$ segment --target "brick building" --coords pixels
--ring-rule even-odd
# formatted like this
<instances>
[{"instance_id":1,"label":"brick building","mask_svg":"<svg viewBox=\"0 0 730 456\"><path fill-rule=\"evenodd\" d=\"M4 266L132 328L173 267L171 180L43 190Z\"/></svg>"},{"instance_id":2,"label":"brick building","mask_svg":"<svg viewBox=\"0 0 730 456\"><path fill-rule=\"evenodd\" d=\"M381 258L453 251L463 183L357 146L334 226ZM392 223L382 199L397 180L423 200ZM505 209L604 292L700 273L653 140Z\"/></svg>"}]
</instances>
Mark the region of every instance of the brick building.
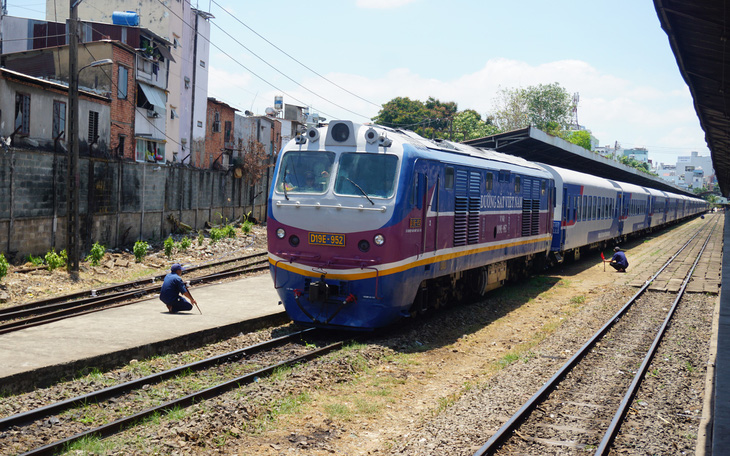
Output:
<instances>
[{"instance_id":1,"label":"brick building","mask_svg":"<svg viewBox=\"0 0 730 456\"><path fill-rule=\"evenodd\" d=\"M230 163L233 152L236 147L236 141L234 137L234 128L235 114L238 109L234 108L227 104L212 97L208 97L207 102L207 125L204 151L198 162L193 161L193 165L203 168L212 168L227 169Z\"/></svg>"}]
</instances>

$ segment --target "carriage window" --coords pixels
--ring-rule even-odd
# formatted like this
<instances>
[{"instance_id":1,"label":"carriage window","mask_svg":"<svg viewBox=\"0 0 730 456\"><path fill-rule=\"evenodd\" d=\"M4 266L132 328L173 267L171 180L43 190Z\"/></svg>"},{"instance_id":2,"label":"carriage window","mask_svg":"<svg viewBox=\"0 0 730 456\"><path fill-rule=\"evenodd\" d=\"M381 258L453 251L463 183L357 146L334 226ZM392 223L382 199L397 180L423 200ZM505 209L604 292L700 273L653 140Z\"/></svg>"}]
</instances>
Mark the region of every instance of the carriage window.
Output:
<instances>
[{"instance_id":1,"label":"carriage window","mask_svg":"<svg viewBox=\"0 0 730 456\"><path fill-rule=\"evenodd\" d=\"M587 210L587 196L584 195L583 198L581 216L581 221L585 221L586 220Z\"/></svg>"},{"instance_id":2,"label":"carriage window","mask_svg":"<svg viewBox=\"0 0 730 456\"><path fill-rule=\"evenodd\" d=\"M454 168L450 167L446 167L445 178L445 189L448 190L453 189L454 185Z\"/></svg>"},{"instance_id":3,"label":"carriage window","mask_svg":"<svg viewBox=\"0 0 730 456\"><path fill-rule=\"evenodd\" d=\"M398 162L398 156L390 154L343 153L340 158L338 170L334 188L335 194L345 195L363 196L363 192L370 197L390 198L393 194Z\"/></svg>"},{"instance_id":4,"label":"carriage window","mask_svg":"<svg viewBox=\"0 0 730 456\"><path fill-rule=\"evenodd\" d=\"M515 179L515 193L520 193L521 191L521 180L520 176L516 176Z\"/></svg>"},{"instance_id":5,"label":"carriage window","mask_svg":"<svg viewBox=\"0 0 730 456\"><path fill-rule=\"evenodd\" d=\"M485 190L490 192L493 188L493 173L490 172L486 174L485 185Z\"/></svg>"},{"instance_id":6,"label":"carriage window","mask_svg":"<svg viewBox=\"0 0 730 456\"><path fill-rule=\"evenodd\" d=\"M327 188L329 184L331 170L335 158L335 154L331 152L290 151L285 153L281 163L276 186L276 192L313 193L323 193Z\"/></svg>"}]
</instances>

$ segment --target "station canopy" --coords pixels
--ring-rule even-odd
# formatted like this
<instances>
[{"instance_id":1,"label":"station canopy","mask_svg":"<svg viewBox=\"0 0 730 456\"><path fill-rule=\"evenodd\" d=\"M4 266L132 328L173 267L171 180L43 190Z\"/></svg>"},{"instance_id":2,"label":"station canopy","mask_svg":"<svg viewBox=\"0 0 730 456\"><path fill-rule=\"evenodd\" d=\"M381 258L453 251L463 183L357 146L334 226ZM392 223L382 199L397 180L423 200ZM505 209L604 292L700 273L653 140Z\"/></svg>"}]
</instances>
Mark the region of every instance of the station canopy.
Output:
<instances>
[{"instance_id":1,"label":"station canopy","mask_svg":"<svg viewBox=\"0 0 730 456\"><path fill-rule=\"evenodd\" d=\"M728 42L730 31L730 8L725 0L688 1L684 0L653 0L661 26L667 35L681 74L688 86L694 101L694 105L712 158L713 166L722 195L726 197L730 196L730 49Z\"/></svg>"},{"instance_id":2,"label":"station canopy","mask_svg":"<svg viewBox=\"0 0 730 456\"><path fill-rule=\"evenodd\" d=\"M492 149L504 153L520 157L530 161L556 166L605 178L690 196L697 196L685 190L659 178L642 172L613 160L609 159L555 136L550 135L533 127L526 128L466 141L463 143L478 147Z\"/></svg>"}]
</instances>

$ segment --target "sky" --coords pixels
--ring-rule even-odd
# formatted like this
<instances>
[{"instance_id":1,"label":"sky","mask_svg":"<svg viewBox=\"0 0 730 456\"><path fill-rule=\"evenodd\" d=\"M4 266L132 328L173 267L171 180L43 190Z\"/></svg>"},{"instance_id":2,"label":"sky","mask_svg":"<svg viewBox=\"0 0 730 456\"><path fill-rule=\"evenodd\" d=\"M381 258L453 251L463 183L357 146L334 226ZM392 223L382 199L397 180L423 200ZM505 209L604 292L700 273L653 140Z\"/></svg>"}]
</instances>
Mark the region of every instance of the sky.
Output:
<instances>
[{"instance_id":1,"label":"sky","mask_svg":"<svg viewBox=\"0 0 730 456\"><path fill-rule=\"evenodd\" d=\"M524 0L519 2L499 0L321 0L317 2L282 0L275 2L231 0L193 0L193 6L213 14L209 63L209 95L240 109L263 115L278 94L288 104L304 106L328 119L347 119L364 124L377 114L383 104L398 96L425 101L429 97L458 103L458 110L473 109L485 117L494 110L499 91L557 82L571 94L579 93L578 121L598 139L600 146L647 147L651 161L670 163L697 150L701 156L710 156L691 98L651 1L619 0L604 2L577 0ZM45 2L8 0L8 13L14 16L44 18Z\"/></svg>"}]
</instances>

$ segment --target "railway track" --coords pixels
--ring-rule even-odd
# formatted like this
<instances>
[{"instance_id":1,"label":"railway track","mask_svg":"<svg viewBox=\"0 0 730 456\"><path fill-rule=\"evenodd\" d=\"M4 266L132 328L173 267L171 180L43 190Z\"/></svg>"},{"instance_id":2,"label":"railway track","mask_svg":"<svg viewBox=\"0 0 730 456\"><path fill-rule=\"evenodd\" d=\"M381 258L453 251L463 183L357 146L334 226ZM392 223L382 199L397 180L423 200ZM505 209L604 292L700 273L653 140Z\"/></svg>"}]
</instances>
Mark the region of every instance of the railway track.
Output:
<instances>
[{"instance_id":1,"label":"railway track","mask_svg":"<svg viewBox=\"0 0 730 456\"><path fill-rule=\"evenodd\" d=\"M91 437L106 437L125 430L146 419L166 414L218 396L267 376L281 368L303 363L325 355L342 347L344 340L332 341L324 338L317 329L308 329L243 348L78 396L0 419L0 454L51 455L65 450L72 443Z\"/></svg>"},{"instance_id":2,"label":"railway track","mask_svg":"<svg viewBox=\"0 0 730 456\"><path fill-rule=\"evenodd\" d=\"M0 335L21 329L44 324L70 317L101 310L106 308L127 305L138 302L153 294L159 293L165 273L153 277L91 290L83 291L20 305L0 309ZM192 285L210 283L246 274L269 270L266 252L232 258L200 266L192 266L185 269L185 279Z\"/></svg>"},{"instance_id":3,"label":"railway track","mask_svg":"<svg viewBox=\"0 0 730 456\"><path fill-rule=\"evenodd\" d=\"M596 455L608 454L641 383L690 281L691 277L717 225L718 221L698 232L668 260L656 274L587 342L476 452L475 456L502 454L544 455L549 454L584 454L595 450ZM693 264L688 269L678 293L663 293L647 291L653 282L673 264L686 257L693 258Z\"/></svg>"}]
</instances>

